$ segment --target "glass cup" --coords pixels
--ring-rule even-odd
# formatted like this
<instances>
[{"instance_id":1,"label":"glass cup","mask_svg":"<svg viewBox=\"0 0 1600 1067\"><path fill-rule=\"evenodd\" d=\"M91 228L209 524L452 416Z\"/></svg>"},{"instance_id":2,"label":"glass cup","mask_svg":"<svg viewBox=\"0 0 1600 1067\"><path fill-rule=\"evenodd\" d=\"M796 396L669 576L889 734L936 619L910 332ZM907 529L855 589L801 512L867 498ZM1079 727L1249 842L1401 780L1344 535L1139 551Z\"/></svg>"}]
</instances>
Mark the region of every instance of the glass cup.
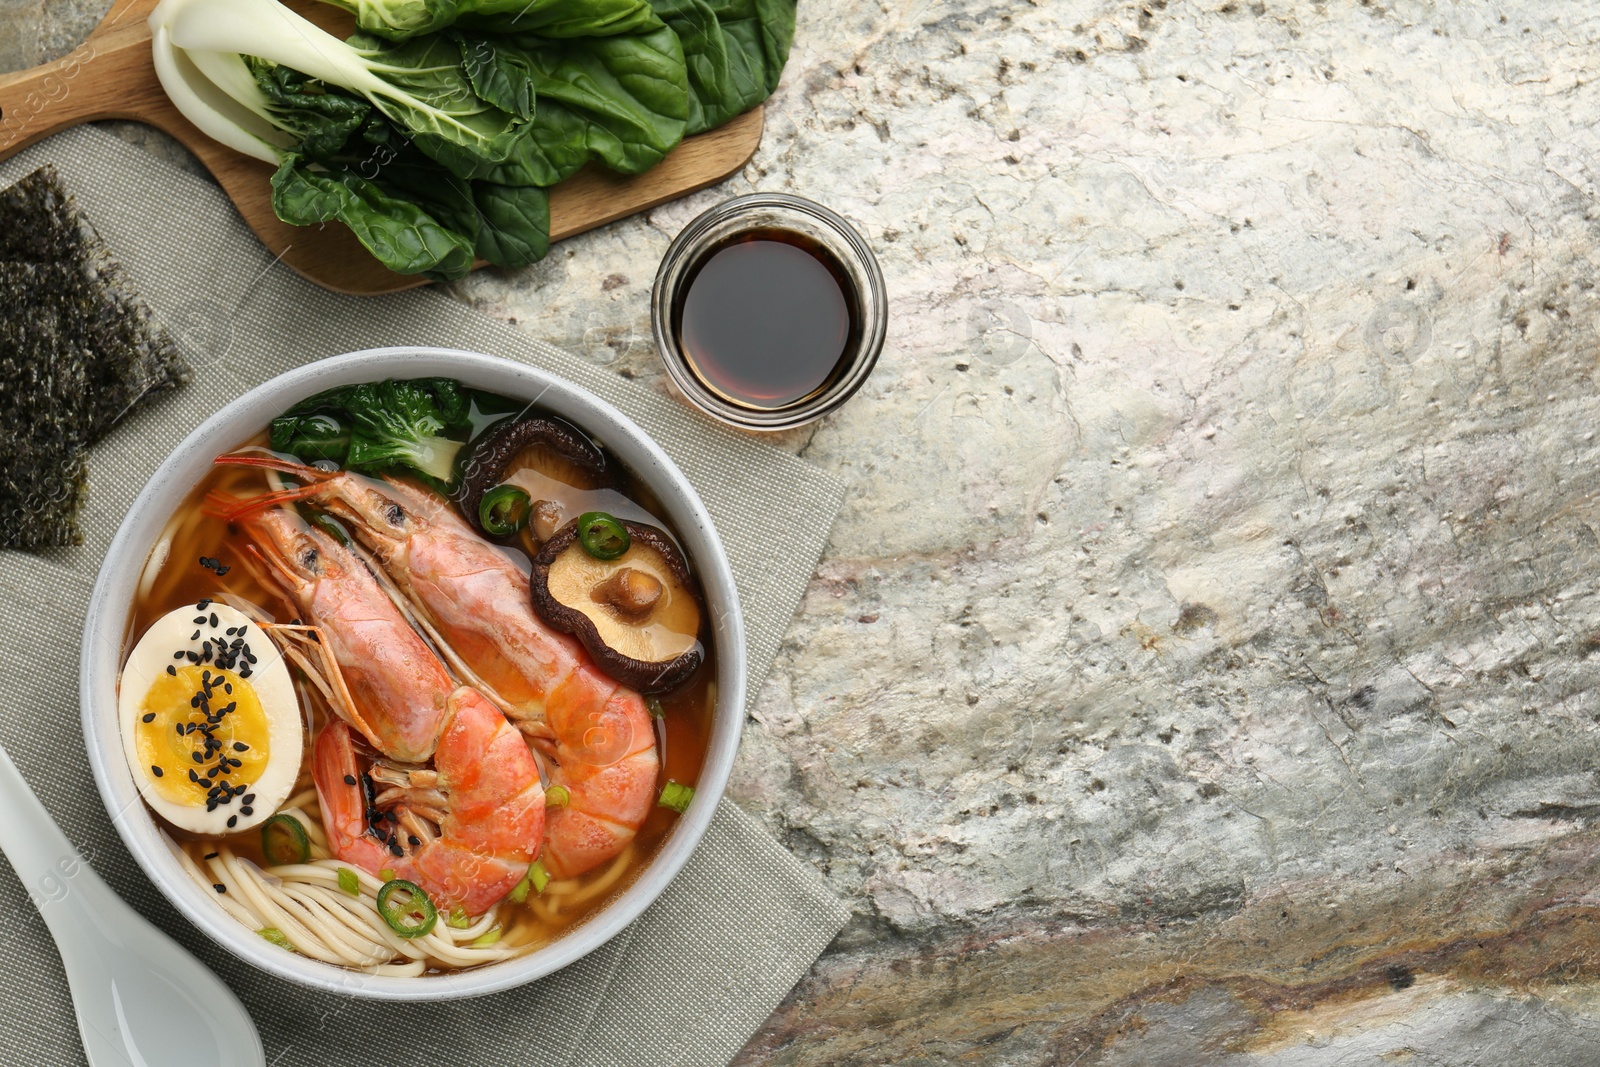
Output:
<instances>
[{"instance_id":1,"label":"glass cup","mask_svg":"<svg viewBox=\"0 0 1600 1067\"><path fill-rule=\"evenodd\" d=\"M692 404L723 422L746 429L769 431L793 428L812 421L841 407L869 377L882 348L886 332L887 298L882 273L868 244L850 224L828 208L801 197L778 193L754 193L729 200L696 217L672 242L657 272L652 292L652 327L656 345L674 385ZM711 249L739 234L755 230L787 230L817 242L843 270L858 323L838 369L820 389L790 404L774 408L760 408L739 403L712 390L697 373L679 342L679 319L688 282Z\"/></svg>"}]
</instances>

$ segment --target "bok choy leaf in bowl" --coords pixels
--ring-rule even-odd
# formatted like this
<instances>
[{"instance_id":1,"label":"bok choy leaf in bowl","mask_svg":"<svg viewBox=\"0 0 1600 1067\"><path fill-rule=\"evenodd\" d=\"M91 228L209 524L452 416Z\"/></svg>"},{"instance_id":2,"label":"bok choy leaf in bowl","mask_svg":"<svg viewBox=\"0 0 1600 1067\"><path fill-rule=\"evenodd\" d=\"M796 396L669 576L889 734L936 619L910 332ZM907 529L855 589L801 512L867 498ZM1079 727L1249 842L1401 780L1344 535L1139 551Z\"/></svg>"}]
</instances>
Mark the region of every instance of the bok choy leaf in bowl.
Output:
<instances>
[{"instance_id":1,"label":"bok choy leaf in bowl","mask_svg":"<svg viewBox=\"0 0 1600 1067\"><path fill-rule=\"evenodd\" d=\"M355 15L359 31L342 41L276 0L162 0L150 17L156 71L173 104L209 137L278 168L271 179L274 211L283 221L300 226L339 220L390 270L446 280L462 277L479 261L518 267L542 259L549 245L548 189L592 161L624 174L640 173L660 161L683 137L711 129L757 105L775 89L794 34L794 0L323 0Z\"/></svg>"}]
</instances>

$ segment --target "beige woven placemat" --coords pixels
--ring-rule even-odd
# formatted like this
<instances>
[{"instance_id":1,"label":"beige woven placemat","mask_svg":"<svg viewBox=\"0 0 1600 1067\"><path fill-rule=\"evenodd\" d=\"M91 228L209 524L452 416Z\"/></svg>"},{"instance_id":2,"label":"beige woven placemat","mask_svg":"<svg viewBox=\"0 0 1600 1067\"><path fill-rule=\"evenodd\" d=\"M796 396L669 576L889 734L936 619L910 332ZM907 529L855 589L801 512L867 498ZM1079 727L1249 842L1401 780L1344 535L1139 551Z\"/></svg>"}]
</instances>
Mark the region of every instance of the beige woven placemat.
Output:
<instances>
[{"instance_id":1,"label":"beige woven placemat","mask_svg":"<svg viewBox=\"0 0 1600 1067\"><path fill-rule=\"evenodd\" d=\"M203 939L154 890L124 850L103 809L82 754L77 678L78 645L87 598L107 544L133 498L166 454L207 415L239 393L291 367L345 351L398 344L441 345L501 355L546 368L603 396L649 431L694 482L725 541L746 615L752 693L765 675L817 561L843 493L839 483L800 460L695 415L681 405L563 352L428 290L367 300L330 294L275 265L217 189L95 129L76 128L0 163L0 188L50 162L156 313L183 344L198 373L184 390L135 412L91 456L84 545L42 556L0 551L0 740L63 828L123 897L221 973L252 1011L273 1067L393 1067L410 1064L625 1065L726 1063L840 929L847 914L813 870L775 843L751 817L725 800L693 858L659 901L621 935L575 965L522 989L468 1001L412 1005L375 1004L315 993L256 972ZM68 989L51 940L7 863L0 859L0 899L9 903L0 933L0 1063L82 1063Z\"/></svg>"}]
</instances>

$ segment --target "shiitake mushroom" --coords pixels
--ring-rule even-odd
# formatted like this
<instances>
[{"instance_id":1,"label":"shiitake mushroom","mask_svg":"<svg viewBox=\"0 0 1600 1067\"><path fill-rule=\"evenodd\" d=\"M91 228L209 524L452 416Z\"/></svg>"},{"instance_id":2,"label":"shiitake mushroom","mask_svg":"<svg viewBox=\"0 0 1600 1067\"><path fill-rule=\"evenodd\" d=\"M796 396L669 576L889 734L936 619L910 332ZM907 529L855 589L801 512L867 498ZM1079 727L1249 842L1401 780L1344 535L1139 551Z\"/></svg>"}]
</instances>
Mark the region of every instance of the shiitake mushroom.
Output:
<instances>
[{"instance_id":1,"label":"shiitake mushroom","mask_svg":"<svg viewBox=\"0 0 1600 1067\"><path fill-rule=\"evenodd\" d=\"M577 429L548 415L507 419L493 426L476 442L464 464L456 500L466 518L484 535L498 540L508 536L486 528L479 514L485 495L517 471L530 468L556 482L581 490L612 488L618 483L618 470L602 450ZM527 524L541 541L547 540L564 519L562 502L535 496L528 504Z\"/></svg>"},{"instance_id":2,"label":"shiitake mushroom","mask_svg":"<svg viewBox=\"0 0 1600 1067\"><path fill-rule=\"evenodd\" d=\"M700 600L683 553L663 530L646 524L614 519L628 534L628 548L615 558L601 559L587 551L580 539L580 520L572 520L548 539L533 561L531 584L534 609L547 623L578 638L605 673L622 684L643 693L663 692L684 683L705 658L698 636L702 620Z\"/></svg>"}]
</instances>

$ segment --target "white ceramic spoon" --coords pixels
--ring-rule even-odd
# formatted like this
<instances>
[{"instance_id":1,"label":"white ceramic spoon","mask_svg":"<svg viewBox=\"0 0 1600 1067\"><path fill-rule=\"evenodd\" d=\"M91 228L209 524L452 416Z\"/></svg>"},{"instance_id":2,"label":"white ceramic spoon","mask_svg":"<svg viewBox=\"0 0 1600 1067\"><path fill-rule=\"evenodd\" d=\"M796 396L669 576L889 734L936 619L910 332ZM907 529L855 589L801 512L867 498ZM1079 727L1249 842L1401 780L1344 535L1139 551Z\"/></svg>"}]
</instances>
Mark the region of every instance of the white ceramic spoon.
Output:
<instances>
[{"instance_id":1,"label":"white ceramic spoon","mask_svg":"<svg viewBox=\"0 0 1600 1067\"><path fill-rule=\"evenodd\" d=\"M67 975L86 1056L92 1067L264 1067L265 1059L259 1035L241 1003L216 975L122 901L90 868L44 809L4 750L0 751L0 845L54 936Z\"/></svg>"}]
</instances>

